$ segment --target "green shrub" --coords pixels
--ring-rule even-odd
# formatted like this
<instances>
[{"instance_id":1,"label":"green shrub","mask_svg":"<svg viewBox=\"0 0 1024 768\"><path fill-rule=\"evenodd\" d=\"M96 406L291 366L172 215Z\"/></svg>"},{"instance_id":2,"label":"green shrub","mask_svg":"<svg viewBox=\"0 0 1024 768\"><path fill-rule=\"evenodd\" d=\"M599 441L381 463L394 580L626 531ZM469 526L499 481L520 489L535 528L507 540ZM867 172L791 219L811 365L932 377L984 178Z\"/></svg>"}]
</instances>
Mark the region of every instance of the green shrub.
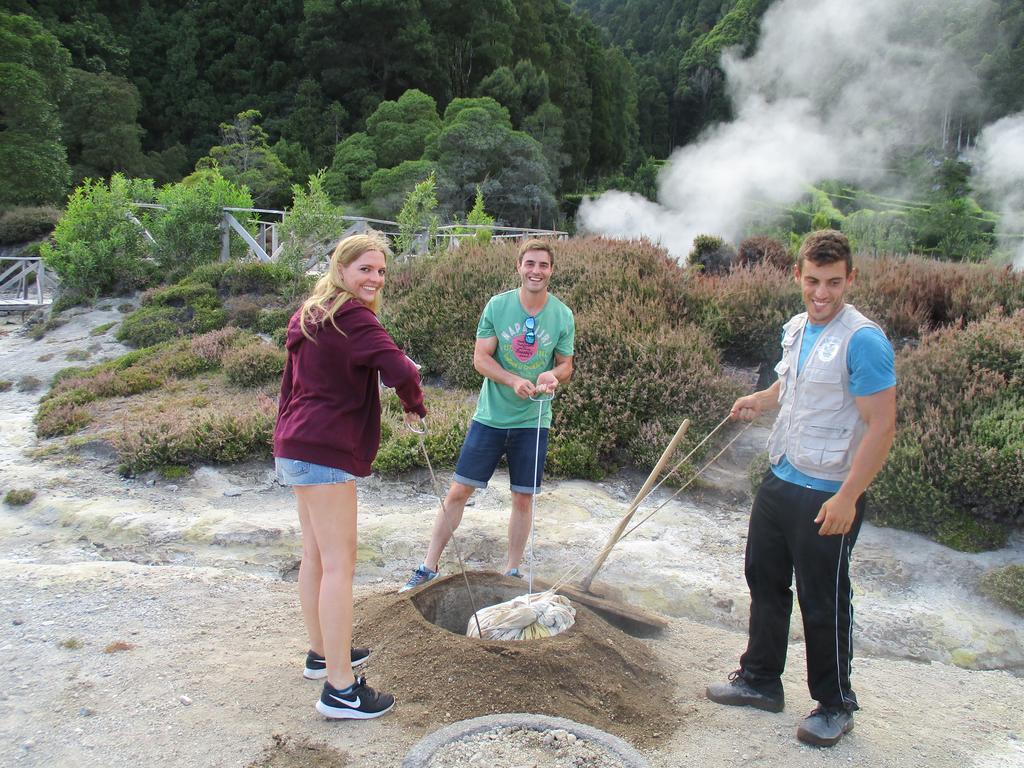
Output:
<instances>
[{"instance_id":1,"label":"green shrub","mask_svg":"<svg viewBox=\"0 0 1024 768\"><path fill-rule=\"evenodd\" d=\"M228 317L229 324L242 328L252 328L256 326L262 310L262 304L250 296L243 295L227 298L224 304Z\"/></svg>"},{"instance_id":2,"label":"green shrub","mask_svg":"<svg viewBox=\"0 0 1024 768\"><path fill-rule=\"evenodd\" d=\"M3 379L5 380L0 380L0 392L5 392L10 390L13 386L13 382L9 380Z\"/></svg>"},{"instance_id":3,"label":"green shrub","mask_svg":"<svg viewBox=\"0 0 1024 768\"><path fill-rule=\"evenodd\" d=\"M111 322L103 324L94 327L90 332L90 336L97 336L105 334L109 330L117 324L116 322Z\"/></svg>"},{"instance_id":4,"label":"green shrub","mask_svg":"<svg viewBox=\"0 0 1024 768\"><path fill-rule=\"evenodd\" d=\"M86 180L72 193L65 212L53 234L53 243L43 243L41 253L47 266L56 272L66 290L89 296L115 293L138 286L146 277L141 259L148 253L141 225L135 218L130 202L153 200L154 194L151 180L129 180L115 173L108 184Z\"/></svg>"},{"instance_id":5,"label":"green shrub","mask_svg":"<svg viewBox=\"0 0 1024 768\"><path fill-rule=\"evenodd\" d=\"M338 236L347 226L342 218L343 209L333 204L324 188L325 171L321 170L308 177L308 188L297 184L292 187L293 203L283 220L281 228L283 247L280 258L282 264L299 273L304 272L308 265L329 251L331 245L337 242Z\"/></svg>"},{"instance_id":6,"label":"green shrub","mask_svg":"<svg viewBox=\"0 0 1024 768\"><path fill-rule=\"evenodd\" d=\"M116 334L117 339L129 345L139 347L150 346L188 334L204 333L224 326L227 321L227 313L221 308L219 295L210 285L180 283L170 287L148 291L143 297L142 306L124 319Z\"/></svg>"},{"instance_id":7,"label":"green shrub","mask_svg":"<svg viewBox=\"0 0 1024 768\"><path fill-rule=\"evenodd\" d=\"M174 464L156 466L156 470L162 479L167 480L179 480L188 476L190 472L189 466Z\"/></svg>"},{"instance_id":8,"label":"green shrub","mask_svg":"<svg viewBox=\"0 0 1024 768\"><path fill-rule=\"evenodd\" d=\"M302 274L297 274L283 264L242 261L232 262L204 265L194 270L183 280L182 284L203 284L212 287L222 296L249 294L277 296L289 300L306 293L312 284L312 278Z\"/></svg>"},{"instance_id":9,"label":"green shrub","mask_svg":"<svg viewBox=\"0 0 1024 768\"><path fill-rule=\"evenodd\" d=\"M748 468L748 479L752 494L756 495L764 478L770 467L770 461L768 451L761 451L753 457Z\"/></svg>"},{"instance_id":10,"label":"green shrub","mask_svg":"<svg viewBox=\"0 0 1024 768\"><path fill-rule=\"evenodd\" d=\"M699 267L706 274L720 274L728 271L737 257L736 250L721 237L701 234L695 237L692 248L688 257L688 263L692 266Z\"/></svg>"},{"instance_id":11,"label":"green shrub","mask_svg":"<svg viewBox=\"0 0 1024 768\"><path fill-rule=\"evenodd\" d=\"M555 399L553 429L560 439L592 450L590 465L614 466L625 462L643 468L652 468L685 417L692 419L692 426L681 447L692 446L717 423L740 391L737 384L723 375L718 356L709 336L694 326L643 328L645 310L657 311L640 304L630 315L615 312L615 307L595 307L577 317L576 368L573 379Z\"/></svg>"},{"instance_id":12,"label":"green shrub","mask_svg":"<svg viewBox=\"0 0 1024 768\"><path fill-rule=\"evenodd\" d=\"M228 381L237 386L250 387L279 379L284 368L286 356L284 352L273 345L265 343L256 343L229 351L223 358L222 366Z\"/></svg>"},{"instance_id":13,"label":"green shrub","mask_svg":"<svg viewBox=\"0 0 1024 768\"><path fill-rule=\"evenodd\" d=\"M152 249L165 279L173 280L175 276L184 275L199 265L215 261L221 254L223 207L253 208L252 198L247 189L237 187L225 179L214 169L190 175L180 182L162 187L157 194L157 202L167 207L167 210L152 210L147 213L146 223L156 242ZM246 249L237 237L232 237L233 256L241 257ZM244 226L249 222L241 212L234 212Z\"/></svg>"},{"instance_id":14,"label":"green shrub","mask_svg":"<svg viewBox=\"0 0 1024 768\"><path fill-rule=\"evenodd\" d=\"M899 433L890 458L872 487L872 513L880 522L918 530L954 547L974 550L1003 544L1007 527L1024 523L1024 451L1019 430L1024 382L1024 310L1007 317L996 313L961 330L951 327L928 334L917 349L906 349L897 356L897 400Z\"/></svg>"},{"instance_id":15,"label":"green shrub","mask_svg":"<svg viewBox=\"0 0 1024 768\"><path fill-rule=\"evenodd\" d=\"M455 390L442 390L426 387L425 398L428 405L427 430L424 440L431 463L436 471L441 467L453 467L456 461L474 409L470 392ZM418 435L411 432L403 423L403 411L396 395L390 391L382 398L382 435L381 446L373 465L374 470L384 475L393 475L413 468L426 466Z\"/></svg>"},{"instance_id":16,"label":"green shrub","mask_svg":"<svg viewBox=\"0 0 1024 768\"><path fill-rule=\"evenodd\" d=\"M36 498L36 492L30 489L11 489L4 495L4 503L11 507L27 505Z\"/></svg>"},{"instance_id":17,"label":"green shrub","mask_svg":"<svg viewBox=\"0 0 1024 768\"><path fill-rule=\"evenodd\" d=\"M19 206L3 211L0 215L0 244L4 245L22 243L32 240L52 231L61 217L61 211L51 206Z\"/></svg>"},{"instance_id":18,"label":"green shrub","mask_svg":"<svg viewBox=\"0 0 1024 768\"><path fill-rule=\"evenodd\" d=\"M142 307L125 318L116 334L116 338L123 343L135 347L152 346L176 338L184 332L178 320L182 313L176 308L161 306Z\"/></svg>"},{"instance_id":19,"label":"green shrub","mask_svg":"<svg viewBox=\"0 0 1024 768\"><path fill-rule=\"evenodd\" d=\"M286 329L294 313L294 309L269 309L261 311L256 321L255 327L259 332L267 334L273 334L282 329Z\"/></svg>"},{"instance_id":20,"label":"green shrub","mask_svg":"<svg viewBox=\"0 0 1024 768\"><path fill-rule=\"evenodd\" d=\"M1024 615L1024 565L1013 564L986 572L981 579L981 588L984 593L993 599L1004 604L1020 615Z\"/></svg>"}]
</instances>

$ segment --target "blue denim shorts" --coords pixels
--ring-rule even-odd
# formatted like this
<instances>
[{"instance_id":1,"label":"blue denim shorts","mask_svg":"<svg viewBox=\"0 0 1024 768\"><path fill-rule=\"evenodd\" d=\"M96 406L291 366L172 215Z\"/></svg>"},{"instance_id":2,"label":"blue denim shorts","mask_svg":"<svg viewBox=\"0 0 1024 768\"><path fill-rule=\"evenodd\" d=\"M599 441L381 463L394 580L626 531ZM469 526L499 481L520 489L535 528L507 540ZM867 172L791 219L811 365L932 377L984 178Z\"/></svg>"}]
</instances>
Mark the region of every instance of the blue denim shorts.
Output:
<instances>
[{"instance_id":1,"label":"blue denim shorts","mask_svg":"<svg viewBox=\"0 0 1024 768\"><path fill-rule=\"evenodd\" d=\"M321 465L303 461L277 457L274 462L280 484L286 486L304 486L343 483L355 480L357 476L351 474L341 469Z\"/></svg>"},{"instance_id":2,"label":"blue denim shorts","mask_svg":"<svg viewBox=\"0 0 1024 768\"><path fill-rule=\"evenodd\" d=\"M534 493L540 489L547 449L548 428L541 428L539 440L539 455L537 451L537 428L497 429L472 420L461 450L454 476L455 481L474 488L486 488L503 454L507 457L511 490L520 493ZM536 461L536 477L534 471Z\"/></svg>"}]
</instances>

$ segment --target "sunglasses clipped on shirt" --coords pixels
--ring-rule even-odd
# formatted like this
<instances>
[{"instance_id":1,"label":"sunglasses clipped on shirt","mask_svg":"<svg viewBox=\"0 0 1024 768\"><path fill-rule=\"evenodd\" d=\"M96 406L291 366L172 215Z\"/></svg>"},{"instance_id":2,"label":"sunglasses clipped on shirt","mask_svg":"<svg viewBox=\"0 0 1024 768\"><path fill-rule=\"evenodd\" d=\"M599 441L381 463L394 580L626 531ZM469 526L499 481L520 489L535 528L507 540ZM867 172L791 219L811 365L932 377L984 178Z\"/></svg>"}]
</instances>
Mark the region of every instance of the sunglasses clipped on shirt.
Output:
<instances>
[{"instance_id":1,"label":"sunglasses clipped on shirt","mask_svg":"<svg viewBox=\"0 0 1024 768\"><path fill-rule=\"evenodd\" d=\"M526 316L524 323L526 330L524 337L525 343L528 345L533 345L536 340L536 316Z\"/></svg>"}]
</instances>

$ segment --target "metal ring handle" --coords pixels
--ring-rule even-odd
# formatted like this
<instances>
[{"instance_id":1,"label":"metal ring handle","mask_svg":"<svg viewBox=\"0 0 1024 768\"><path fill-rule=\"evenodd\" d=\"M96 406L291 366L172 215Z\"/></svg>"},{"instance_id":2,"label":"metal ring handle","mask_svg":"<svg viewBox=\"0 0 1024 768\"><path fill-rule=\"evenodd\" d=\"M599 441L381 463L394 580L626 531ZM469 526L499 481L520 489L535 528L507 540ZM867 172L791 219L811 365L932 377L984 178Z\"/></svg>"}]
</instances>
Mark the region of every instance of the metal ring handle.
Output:
<instances>
[{"instance_id":1,"label":"metal ring handle","mask_svg":"<svg viewBox=\"0 0 1024 768\"><path fill-rule=\"evenodd\" d=\"M427 431L427 427L425 419L421 418L420 424L424 425L422 429L416 429L413 425L408 423L403 420L403 422L408 429L413 433L419 435L425 435Z\"/></svg>"},{"instance_id":2,"label":"metal ring handle","mask_svg":"<svg viewBox=\"0 0 1024 768\"><path fill-rule=\"evenodd\" d=\"M539 397L535 397L534 395L530 395L529 398L531 401L538 402L549 402L553 400L555 396L553 391L552 393L547 393L547 396L542 395Z\"/></svg>"}]
</instances>

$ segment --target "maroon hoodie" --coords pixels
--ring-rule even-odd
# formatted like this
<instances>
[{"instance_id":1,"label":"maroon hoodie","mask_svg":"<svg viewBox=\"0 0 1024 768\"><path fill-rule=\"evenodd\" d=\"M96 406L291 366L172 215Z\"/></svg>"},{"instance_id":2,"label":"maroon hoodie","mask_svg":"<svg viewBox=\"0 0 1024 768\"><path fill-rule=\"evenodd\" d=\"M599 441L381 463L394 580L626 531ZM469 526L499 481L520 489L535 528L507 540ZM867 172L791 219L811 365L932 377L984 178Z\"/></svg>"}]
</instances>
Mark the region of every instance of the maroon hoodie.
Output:
<instances>
[{"instance_id":1,"label":"maroon hoodie","mask_svg":"<svg viewBox=\"0 0 1024 768\"><path fill-rule=\"evenodd\" d=\"M342 469L356 476L368 476L380 442L380 404L378 374L396 390L406 412L426 416L417 368L395 344L372 311L358 300L347 301L336 313L334 320L341 333L329 322L322 325L306 324L315 342L303 335L300 325L300 310L290 319L286 343L288 355L282 380L277 421L274 434L274 455Z\"/></svg>"}]
</instances>

